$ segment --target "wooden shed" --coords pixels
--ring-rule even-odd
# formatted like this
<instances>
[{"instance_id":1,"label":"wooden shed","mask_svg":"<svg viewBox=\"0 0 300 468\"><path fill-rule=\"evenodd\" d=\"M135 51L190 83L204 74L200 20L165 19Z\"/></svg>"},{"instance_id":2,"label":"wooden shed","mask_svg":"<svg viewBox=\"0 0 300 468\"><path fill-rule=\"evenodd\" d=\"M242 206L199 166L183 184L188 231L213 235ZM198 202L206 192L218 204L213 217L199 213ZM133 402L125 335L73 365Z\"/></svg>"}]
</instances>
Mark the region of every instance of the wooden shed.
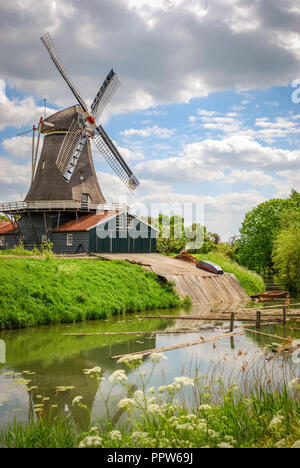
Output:
<instances>
[{"instance_id":1,"label":"wooden shed","mask_svg":"<svg viewBox=\"0 0 300 468\"><path fill-rule=\"evenodd\" d=\"M158 231L143 220L128 212L108 211L103 213L86 215L62 225L58 228L52 230L48 237L53 243L53 251L58 254L63 253L71 254L86 253L152 253L156 252L156 239Z\"/></svg>"}]
</instances>

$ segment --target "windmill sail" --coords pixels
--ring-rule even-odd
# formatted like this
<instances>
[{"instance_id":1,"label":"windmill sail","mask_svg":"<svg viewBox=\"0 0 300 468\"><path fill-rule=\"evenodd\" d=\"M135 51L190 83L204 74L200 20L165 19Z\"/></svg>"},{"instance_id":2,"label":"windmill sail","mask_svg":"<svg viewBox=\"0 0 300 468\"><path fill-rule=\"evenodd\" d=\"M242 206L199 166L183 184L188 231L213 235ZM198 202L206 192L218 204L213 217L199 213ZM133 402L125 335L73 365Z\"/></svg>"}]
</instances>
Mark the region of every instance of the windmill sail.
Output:
<instances>
[{"instance_id":1,"label":"windmill sail","mask_svg":"<svg viewBox=\"0 0 300 468\"><path fill-rule=\"evenodd\" d=\"M120 82L113 70L109 73L94 100L90 112L89 111L86 104L71 79L68 75L56 50L48 32L47 34L40 38L49 53L52 60L66 82L82 108L84 113L78 115L78 120L73 120L65 137L61 146L56 162L58 168L65 180L69 182L80 158L82 152L88 139L93 139L97 147L105 160L130 190L135 190L139 183L113 143L104 130L102 126L96 126L96 118L100 116L104 108L112 96L120 86Z\"/></svg>"},{"instance_id":2,"label":"windmill sail","mask_svg":"<svg viewBox=\"0 0 300 468\"><path fill-rule=\"evenodd\" d=\"M139 182L132 172L131 170L122 157L110 138L108 136L102 126L98 126L96 130L96 135L93 141L99 150L101 154L105 160L130 190L134 191L139 184Z\"/></svg>"},{"instance_id":3,"label":"windmill sail","mask_svg":"<svg viewBox=\"0 0 300 468\"><path fill-rule=\"evenodd\" d=\"M95 118L98 119L107 104L112 97L119 88L121 84L117 76L113 70L111 70L101 87L95 98L91 108L91 111Z\"/></svg>"},{"instance_id":4,"label":"windmill sail","mask_svg":"<svg viewBox=\"0 0 300 468\"><path fill-rule=\"evenodd\" d=\"M66 172L70 165L75 167L77 163L87 138L83 135L82 130L79 124L77 119L74 119L71 124L69 129L64 139L59 152L56 162L57 167L63 176L68 180L69 180L66 176Z\"/></svg>"},{"instance_id":5,"label":"windmill sail","mask_svg":"<svg viewBox=\"0 0 300 468\"><path fill-rule=\"evenodd\" d=\"M88 108L76 87L69 76L65 68L62 63L62 61L52 41L49 32L40 38L46 48L48 52L56 67L68 85L78 102L85 112L88 112Z\"/></svg>"}]
</instances>

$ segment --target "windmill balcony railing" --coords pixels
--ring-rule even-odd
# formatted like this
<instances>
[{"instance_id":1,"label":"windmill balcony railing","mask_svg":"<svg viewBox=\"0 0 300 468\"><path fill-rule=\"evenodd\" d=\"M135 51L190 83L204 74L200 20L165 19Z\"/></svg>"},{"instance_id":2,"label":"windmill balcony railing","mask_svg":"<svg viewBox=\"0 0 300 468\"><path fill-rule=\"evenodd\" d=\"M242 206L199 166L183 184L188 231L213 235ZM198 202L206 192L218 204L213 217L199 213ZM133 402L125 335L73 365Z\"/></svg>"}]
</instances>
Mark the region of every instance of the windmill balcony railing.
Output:
<instances>
[{"instance_id":1,"label":"windmill balcony railing","mask_svg":"<svg viewBox=\"0 0 300 468\"><path fill-rule=\"evenodd\" d=\"M58 201L37 201L0 203L0 212L5 213L18 213L34 211L69 211L67 210L92 211L100 212L109 211L118 211L129 210L129 208L126 204L116 203L95 204L87 201L82 202L76 201Z\"/></svg>"}]
</instances>

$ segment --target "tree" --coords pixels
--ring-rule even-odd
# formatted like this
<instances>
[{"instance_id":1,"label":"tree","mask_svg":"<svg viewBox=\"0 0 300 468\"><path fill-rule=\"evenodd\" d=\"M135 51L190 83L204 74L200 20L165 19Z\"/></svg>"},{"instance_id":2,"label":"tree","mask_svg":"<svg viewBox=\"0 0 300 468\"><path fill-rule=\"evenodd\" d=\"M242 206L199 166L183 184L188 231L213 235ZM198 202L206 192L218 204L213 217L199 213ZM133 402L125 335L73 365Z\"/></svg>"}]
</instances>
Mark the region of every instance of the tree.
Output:
<instances>
[{"instance_id":1,"label":"tree","mask_svg":"<svg viewBox=\"0 0 300 468\"><path fill-rule=\"evenodd\" d=\"M283 281L287 288L292 291L298 293L300 292L300 224L294 226L290 225L287 229L283 229L279 234L274 244L273 258L274 266L278 273L280 280Z\"/></svg>"},{"instance_id":2,"label":"tree","mask_svg":"<svg viewBox=\"0 0 300 468\"><path fill-rule=\"evenodd\" d=\"M258 271L263 274L270 274L273 270L272 254L274 246L274 242L281 229L283 212L287 213L286 210L297 209L297 205L296 200L298 193L294 191L289 199L273 199L261 204L251 211L247 213L240 229L241 236L236 253L237 259L241 264L250 269Z\"/></svg>"}]
</instances>

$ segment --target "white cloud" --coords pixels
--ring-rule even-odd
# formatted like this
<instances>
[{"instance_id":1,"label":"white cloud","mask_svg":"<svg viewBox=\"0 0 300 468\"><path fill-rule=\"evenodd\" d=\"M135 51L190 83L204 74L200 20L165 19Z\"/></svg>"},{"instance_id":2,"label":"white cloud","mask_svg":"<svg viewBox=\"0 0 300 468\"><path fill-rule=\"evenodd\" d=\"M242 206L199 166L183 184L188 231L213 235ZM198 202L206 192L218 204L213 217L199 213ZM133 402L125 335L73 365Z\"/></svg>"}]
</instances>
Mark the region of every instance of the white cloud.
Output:
<instances>
[{"instance_id":1,"label":"white cloud","mask_svg":"<svg viewBox=\"0 0 300 468\"><path fill-rule=\"evenodd\" d=\"M125 161L142 160L143 160L145 156L144 155L143 153L139 151L131 150L132 149L122 147L119 145L114 141L114 143L118 149L120 153L125 160Z\"/></svg>"},{"instance_id":2,"label":"white cloud","mask_svg":"<svg viewBox=\"0 0 300 468\"><path fill-rule=\"evenodd\" d=\"M44 116L44 107L37 106L32 96L21 100L16 99L10 100L7 97L4 102L0 103L0 130L3 130L7 127L15 127L19 128L26 125L30 126L31 128L33 124L37 124L39 121L41 116ZM56 112L55 110L48 108L48 114Z\"/></svg>"},{"instance_id":3,"label":"white cloud","mask_svg":"<svg viewBox=\"0 0 300 468\"><path fill-rule=\"evenodd\" d=\"M112 66L116 68L123 84L117 99L113 100L106 114L141 109L161 103L185 102L193 97L206 95L212 91L228 89L245 89L266 88L291 82L298 73L299 12L296 0L259 1L229 0L198 1L188 0L170 0L153 2L117 0L92 0L88 2L61 0L58 8L53 8L53 2L42 0L33 6L32 0L17 0L13 2L2 2L0 8L0 41L5 45L0 52L2 77L26 93L46 97L60 106L73 104L74 100L38 40L41 32L50 31L67 68L87 100L93 100L101 81Z\"/></svg>"},{"instance_id":4,"label":"white cloud","mask_svg":"<svg viewBox=\"0 0 300 468\"><path fill-rule=\"evenodd\" d=\"M267 118L258 118L255 123L256 127L260 128L261 130L255 131L256 137L270 144L271 144L278 139L287 138L288 136L300 134L300 128L295 121L300 117L297 115L289 118L287 117L278 117L273 121Z\"/></svg>"},{"instance_id":5,"label":"white cloud","mask_svg":"<svg viewBox=\"0 0 300 468\"><path fill-rule=\"evenodd\" d=\"M186 145L181 154L177 157L172 157L161 160L157 159L143 162L138 164L136 168L137 173L142 176L146 173L148 177L158 180L162 180L187 183L205 180L209 181L226 179L223 171L236 168L241 170L244 169L276 171L288 168L300 168L300 151L297 150L293 151L277 148L265 147L248 135L239 134L219 140L208 139L201 142L197 142Z\"/></svg>"},{"instance_id":6,"label":"white cloud","mask_svg":"<svg viewBox=\"0 0 300 468\"><path fill-rule=\"evenodd\" d=\"M150 137L154 136L158 138L166 139L171 137L174 133L174 129L169 129L160 127L156 125L155 126L143 128L141 129L128 129L121 132L121 135L126 136L131 136L135 135L146 138L146 137Z\"/></svg>"},{"instance_id":7,"label":"white cloud","mask_svg":"<svg viewBox=\"0 0 300 468\"><path fill-rule=\"evenodd\" d=\"M32 137L26 136L20 137L22 136L18 137L8 138L2 141L2 145L5 151L10 154L18 158L31 159L32 155Z\"/></svg>"},{"instance_id":8,"label":"white cloud","mask_svg":"<svg viewBox=\"0 0 300 468\"><path fill-rule=\"evenodd\" d=\"M226 177L224 182L227 184L238 184L242 183L249 184L253 186L259 186L263 187L268 186L274 186L278 188L282 186L282 182L270 175L258 170L246 171L248 170L240 170L236 169L231 171Z\"/></svg>"}]
</instances>

